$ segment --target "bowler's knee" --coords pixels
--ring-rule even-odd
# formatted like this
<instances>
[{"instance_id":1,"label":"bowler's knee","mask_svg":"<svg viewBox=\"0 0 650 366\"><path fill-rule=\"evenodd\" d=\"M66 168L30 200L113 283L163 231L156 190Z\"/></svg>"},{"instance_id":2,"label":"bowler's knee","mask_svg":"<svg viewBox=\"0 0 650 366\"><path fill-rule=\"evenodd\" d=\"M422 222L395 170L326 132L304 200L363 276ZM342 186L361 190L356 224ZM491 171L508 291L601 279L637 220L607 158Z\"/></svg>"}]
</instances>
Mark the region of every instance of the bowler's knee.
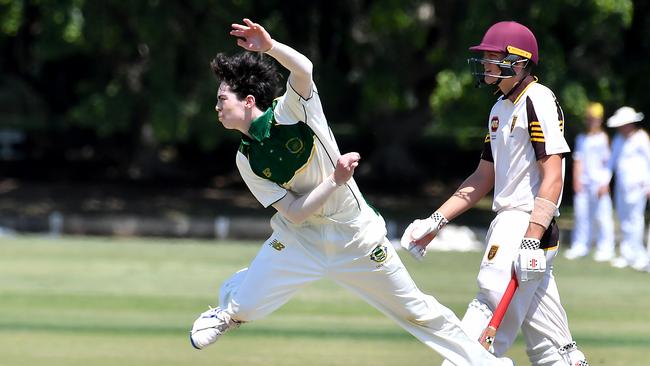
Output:
<instances>
[{"instance_id":1,"label":"bowler's knee","mask_svg":"<svg viewBox=\"0 0 650 366\"><path fill-rule=\"evenodd\" d=\"M403 308L402 313L405 320L415 325L431 327L438 329L442 329L451 319L457 319L455 315L452 311L441 304L431 296L426 295L421 299L417 300L408 306Z\"/></svg>"}]
</instances>

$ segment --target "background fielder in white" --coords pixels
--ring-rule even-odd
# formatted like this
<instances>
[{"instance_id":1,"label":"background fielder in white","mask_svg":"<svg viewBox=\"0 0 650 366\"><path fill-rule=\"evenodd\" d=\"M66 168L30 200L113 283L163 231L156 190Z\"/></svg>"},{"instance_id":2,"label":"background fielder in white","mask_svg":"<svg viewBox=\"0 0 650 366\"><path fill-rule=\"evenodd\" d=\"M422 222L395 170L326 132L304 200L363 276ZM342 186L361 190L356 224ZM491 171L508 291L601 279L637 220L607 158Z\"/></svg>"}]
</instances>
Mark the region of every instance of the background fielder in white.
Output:
<instances>
[{"instance_id":1,"label":"background fielder in white","mask_svg":"<svg viewBox=\"0 0 650 366\"><path fill-rule=\"evenodd\" d=\"M574 259L587 256L593 243L596 249L594 259L600 262L613 260L614 254L614 227L612 202L610 194L609 183L611 175L609 168L610 153L609 138L602 128L604 109L601 103L589 103L586 110L585 123L586 131L579 134L576 138L573 156L574 224L572 235L572 242L570 250L564 252L565 258Z\"/></svg>"},{"instance_id":2,"label":"background fielder in white","mask_svg":"<svg viewBox=\"0 0 650 366\"><path fill-rule=\"evenodd\" d=\"M388 240L383 219L368 206L351 178L360 157L355 152L341 156L324 116L318 93L313 83L311 62L298 52L272 39L260 25L244 19L245 25L234 24L231 34L240 38L237 44L250 51L262 51L276 59L291 72L285 94L278 99L265 112L256 106L254 95L238 96L234 93L243 88L227 78L232 73L225 70L233 65L250 61L250 57L223 59L215 59L217 76L222 76L217 107L220 121L227 127L239 130L242 134L242 140L237 156L237 165L244 180L255 197L266 207L271 205L278 211L271 220L273 232L247 270L238 272L221 287L221 307L204 312L195 322L190 335L193 347L201 349L216 341L219 336L242 323L262 318L280 307L305 285L322 278L330 278L358 295L391 318L424 343L457 365L513 365L509 359L497 359L464 333L457 317L448 309L418 289Z\"/></svg>"},{"instance_id":3,"label":"background fielder in white","mask_svg":"<svg viewBox=\"0 0 650 366\"><path fill-rule=\"evenodd\" d=\"M638 124L643 120L644 115L627 106L618 109L613 116L608 119L607 126L618 129L612 143L612 154L609 166L610 170L615 176L615 206L621 230L620 257L614 258L612 265L617 268L631 267L638 270L645 271L649 269L649 259L644 244L644 217L647 197L650 193L650 140L646 132Z\"/></svg>"}]
</instances>

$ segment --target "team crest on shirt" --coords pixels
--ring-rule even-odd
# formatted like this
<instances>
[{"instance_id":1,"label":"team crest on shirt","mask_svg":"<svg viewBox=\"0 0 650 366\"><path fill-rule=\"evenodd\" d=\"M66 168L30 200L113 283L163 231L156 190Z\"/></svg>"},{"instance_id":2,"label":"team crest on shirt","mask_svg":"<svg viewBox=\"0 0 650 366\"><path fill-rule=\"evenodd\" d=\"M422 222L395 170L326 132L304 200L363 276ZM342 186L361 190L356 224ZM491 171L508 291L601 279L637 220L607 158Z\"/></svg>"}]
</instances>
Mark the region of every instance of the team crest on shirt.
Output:
<instances>
[{"instance_id":1,"label":"team crest on shirt","mask_svg":"<svg viewBox=\"0 0 650 366\"><path fill-rule=\"evenodd\" d=\"M487 255L487 259L491 261L496 255L499 248L499 245L492 245L489 250Z\"/></svg>"},{"instance_id":2,"label":"team crest on shirt","mask_svg":"<svg viewBox=\"0 0 650 366\"><path fill-rule=\"evenodd\" d=\"M491 132L496 132L499 126L499 120L498 116L493 116L491 120Z\"/></svg>"},{"instance_id":3,"label":"team crest on shirt","mask_svg":"<svg viewBox=\"0 0 650 366\"><path fill-rule=\"evenodd\" d=\"M371 253L370 258L373 261L378 263L382 263L386 260L388 255L387 248L385 245L379 245L375 247Z\"/></svg>"},{"instance_id":4,"label":"team crest on shirt","mask_svg":"<svg viewBox=\"0 0 650 366\"><path fill-rule=\"evenodd\" d=\"M276 239L273 239L269 244L271 247L278 251L280 251L284 249L285 247L285 245Z\"/></svg>"},{"instance_id":5,"label":"team crest on shirt","mask_svg":"<svg viewBox=\"0 0 650 366\"><path fill-rule=\"evenodd\" d=\"M515 115L512 120L510 127L510 133L512 133L514 129L518 116Z\"/></svg>"},{"instance_id":6,"label":"team crest on shirt","mask_svg":"<svg viewBox=\"0 0 650 366\"><path fill-rule=\"evenodd\" d=\"M293 154L298 154L304 151L305 147L304 143L301 139L297 137L292 137L294 138L289 139L285 145L286 148Z\"/></svg>"}]
</instances>

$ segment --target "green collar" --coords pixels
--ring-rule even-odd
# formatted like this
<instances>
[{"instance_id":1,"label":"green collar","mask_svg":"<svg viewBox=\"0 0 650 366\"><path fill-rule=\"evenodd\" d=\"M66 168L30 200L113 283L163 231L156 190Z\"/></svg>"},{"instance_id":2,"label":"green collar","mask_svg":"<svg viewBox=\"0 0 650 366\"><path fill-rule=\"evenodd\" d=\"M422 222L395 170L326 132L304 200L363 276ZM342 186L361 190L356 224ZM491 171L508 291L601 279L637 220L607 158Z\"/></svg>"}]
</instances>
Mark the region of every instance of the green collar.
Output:
<instances>
[{"instance_id":1,"label":"green collar","mask_svg":"<svg viewBox=\"0 0 650 366\"><path fill-rule=\"evenodd\" d=\"M270 130L271 126L274 121L274 109L277 102L278 101L274 100L272 106L269 108L261 115L252 121L248 131L249 135L256 141L260 142L270 136Z\"/></svg>"},{"instance_id":2,"label":"green collar","mask_svg":"<svg viewBox=\"0 0 650 366\"><path fill-rule=\"evenodd\" d=\"M270 137L270 128L273 121L273 109L269 108L261 115L251 122L248 132L252 139L256 140L259 142L266 138Z\"/></svg>"}]
</instances>

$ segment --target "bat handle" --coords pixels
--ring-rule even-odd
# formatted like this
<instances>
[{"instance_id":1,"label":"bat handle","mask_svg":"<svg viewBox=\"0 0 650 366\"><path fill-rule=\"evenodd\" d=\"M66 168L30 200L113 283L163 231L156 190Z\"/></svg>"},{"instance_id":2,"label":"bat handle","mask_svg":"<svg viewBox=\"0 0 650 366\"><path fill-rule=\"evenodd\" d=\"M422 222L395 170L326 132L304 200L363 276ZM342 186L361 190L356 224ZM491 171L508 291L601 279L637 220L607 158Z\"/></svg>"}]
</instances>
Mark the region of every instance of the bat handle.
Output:
<instances>
[{"instance_id":1,"label":"bat handle","mask_svg":"<svg viewBox=\"0 0 650 366\"><path fill-rule=\"evenodd\" d=\"M517 288L518 284L515 273L514 272L503 295L487 327L484 331L479 339L479 341L485 349L489 350L493 343L496 335L496 332L505 314Z\"/></svg>"},{"instance_id":2,"label":"bat handle","mask_svg":"<svg viewBox=\"0 0 650 366\"><path fill-rule=\"evenodd\" d=\"M479 339L479 343L487 350L489 351L493 343L496 336L496 331L497 329L492 326L488 325L484 331Z\"/></svg>"}]
</instances>

